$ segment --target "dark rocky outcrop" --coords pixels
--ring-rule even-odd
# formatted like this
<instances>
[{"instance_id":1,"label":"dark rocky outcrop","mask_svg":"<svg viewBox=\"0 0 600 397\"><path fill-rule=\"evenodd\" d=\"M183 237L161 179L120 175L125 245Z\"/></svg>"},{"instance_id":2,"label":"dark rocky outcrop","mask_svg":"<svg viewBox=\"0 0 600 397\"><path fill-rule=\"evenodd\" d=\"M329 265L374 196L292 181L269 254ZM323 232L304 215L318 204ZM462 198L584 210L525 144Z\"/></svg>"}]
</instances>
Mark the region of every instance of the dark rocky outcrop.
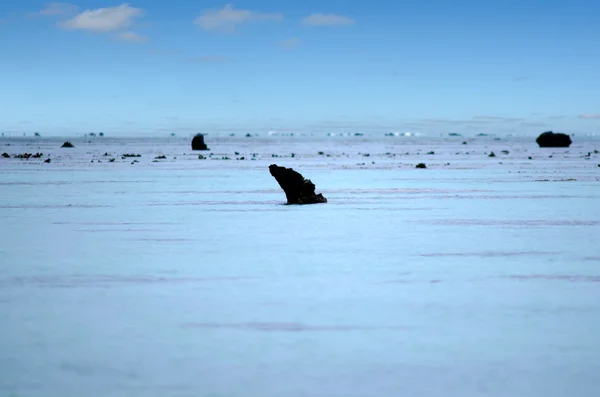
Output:
<instances>
[{"instance_id":1,"label":"dark rocky outcrop","mask_svg":"<svg viewBox=\"0 0 600 397\"><path fill-rule=\"evenodd\" d=\"M415 168L421 169L425 169L427 168L425 163L418 163Z\"/></svg>"},{"instance_id":2,"label":"dark rocky outcrop","mask_svg":"<svg viewBox=\"0 0 600 397\"><path fill-rule=\"evenodd\" d=\"M73 148L74 146L71 142L67 141L66 142L65 141L61 147L64 148Z\"/></svg>"},{"instance_id":3,"label":"dark rocky outcrop","mask_svg":"<svg viewBox=\"0 0 600 397\"><path fill-rule=\"evenodd\" d=\"M204 141L204 135L202 134L196 134L192 140L191 144L192 146L192 150L209 150L207 146Z\"/></svg>"},{"instance_id":4,"label":"dark rocky outcrop","mask_svg":"<svg viewBox=\"0 0 600 397\"><path fill-rule=\"evenodd\" d=\"M567 134L561 133L555 133L551 131L548 131L541 134L536 140L540 148L541 147L569 147L572 142L571 138Z\"/></svg>"},{"instance_id":5,"label":"dark rocky outcrop","mask_svg":"<svg viewBox=\"0 0 600 397\"><path fill-rule=\"evenodd\" d=\"M5 153L2 154L2 157L6 158L10 158L11 157L10 154L9 154L5 152Z\"/></svg>"},{"instance_id":6,"label":"dark rocky outcrop","mask_svg":"<svg viewBox=\"0 0 600 397\"><path fill-rule=\"evenodd\" d=\"M292 169L279 166L273 164L268 167L271 174L277 181L286 194L288 204L307 204L326 203L327 199L321 194L315 194L315 186L309 179L305 179L301 174Z\"/></svg>"}]
</instances>

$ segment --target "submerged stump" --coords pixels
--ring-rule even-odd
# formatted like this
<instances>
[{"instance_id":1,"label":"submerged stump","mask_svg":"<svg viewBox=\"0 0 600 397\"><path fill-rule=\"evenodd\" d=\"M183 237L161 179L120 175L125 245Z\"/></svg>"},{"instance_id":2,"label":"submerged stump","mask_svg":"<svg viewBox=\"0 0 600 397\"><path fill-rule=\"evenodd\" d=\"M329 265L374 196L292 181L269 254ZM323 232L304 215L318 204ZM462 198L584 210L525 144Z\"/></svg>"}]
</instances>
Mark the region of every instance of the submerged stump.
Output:
<instances>
[{"instance_id":1,"label":"submerged stump","mask_svg":"<svg viewBox=\"0 0 600 397\"><path fill-rule=\"evenodd\" d=\"M306 179L299 173L292 169L279 166L273 164L269 166L269 170L272 176L276 179L286 196L288 204L307 204L326 203L327 199L321 194L315 194L315 186L310 179Z\"/></svg>"},{"instance_id":2,"label":"submerged stump","mask_svg":"<svg viewBox=\"0 0 600 397\"><path fill-rule=\"evenodd\" d=\"M562 133L555 133L551 131L548 131L541 134L536 140L540 148L541 147L569 147L572 141L569 135Z\"/></svg>"},{"instance_id":3,"label":"submerged stump","mask_svg":"<svg viewBox=\"0 0 600 397\"><path fill-rule=\"evenodd\" d=\"M192 148L192 150L209 150L207 146L204 141L204 135L202 134L196 134L192 140L191 144Z\"/></svg>"}]
</instances>

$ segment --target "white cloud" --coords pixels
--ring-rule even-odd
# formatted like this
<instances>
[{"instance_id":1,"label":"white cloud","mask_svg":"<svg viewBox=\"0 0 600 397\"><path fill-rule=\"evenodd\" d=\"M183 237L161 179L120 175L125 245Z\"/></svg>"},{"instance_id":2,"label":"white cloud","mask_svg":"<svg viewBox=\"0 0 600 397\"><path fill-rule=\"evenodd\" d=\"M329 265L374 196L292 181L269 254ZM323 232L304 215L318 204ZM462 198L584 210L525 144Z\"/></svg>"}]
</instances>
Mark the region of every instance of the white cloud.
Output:
<instances>
[{"instance_id":1,"label":"white cloud","mask_svg":"<svg viewBox=\"0 0 600 397\"><path fill-rule=\"evenodd\" d=\"M138 8L131 7L127 4L122 4L116 7L102 8L90 10L86 10L75 16L60 23L60 26L66 29L95 31L103 33L120 31L129 27L133 24L135 19L143 15L143 10Z\"/></svg>"},{"instance_id":2,"label":"white cloud","mask_svg":"<svg viewBox=\"0 0 600 397\"><path fill-rule=\"evenodd\" d=\"M600 114L583 114L578 117L581 119L588 119L592 120L592 119L596 120L600 120Z\"/></svg>"},{"instance_id":3,"label":"white cloud","mask_svg":"<svg viewBox=\"0 0 600 397\"><path fill-rule=\"evenodd\" d=\"M282 47L283 48L293 48L298 46L301 42L302 41L298 38L288 38L290 39L283 40L279 42L278 41L278 46Z\"/></svg>"},{"instance_id":4,"label":"white cloud","mask_svg":"<svg viewBox=\"0 0 600 397\"><path fill-rule=\"evenodd\" d=\"M129 31L125 31L116 34L115 37L120 40L123 41L135 42L140 43L148 41L147 37L134 32Z\"/></svg>"},{"instance_id":5,"label":"white cloud","mask_svg":"<svg viewBox=\"0 0 600 397\"><path fill-rule=\"evenodd\" d=\"M261 13L253 11L241 9L234 9L233 5L228 4L222 9L205 10L202 15L195 19L194 23L198 25L203 29L207 31L214 31L226 33L230 33L234 32L237 26L247 22L276 21L283 19L283 15L279 13Z\"/></svg>"},{"instance_id":6,"label":"white cloud","mask_svg":"<svg viewBox=\"0 0 600 397\"><path fill-rule=\"evenodd\" d=\"M61 16L75 14L78 10L78 6L68 3L57 2L47 3L44 8L37 13L37 15L46 16Z\"/></svg>"},{"instance_id":7,"label":"white cloud","mask_svg":"<svg viewBox=\"0 0 600 397\"><path fill-rule=\"evenodd\" d=\"M344 26L351 25L354 23L354 19L344 16L340 15L328 14L317 13L309 16L303 19L302 22L307 25L316 26Z\"/></svg>"},{"instance_id":8,"label":"white cloud","mask_svg":"<svg viewBox=\"0 0 600 397\"><path fill-rule=\"evenodd\" d=\"M208 55L204 56L187 58L186 61L190 62L203 63L222 63L231 62L232 60L231 58L223 56L217 55Z\"/></svg>"}]
</instances>

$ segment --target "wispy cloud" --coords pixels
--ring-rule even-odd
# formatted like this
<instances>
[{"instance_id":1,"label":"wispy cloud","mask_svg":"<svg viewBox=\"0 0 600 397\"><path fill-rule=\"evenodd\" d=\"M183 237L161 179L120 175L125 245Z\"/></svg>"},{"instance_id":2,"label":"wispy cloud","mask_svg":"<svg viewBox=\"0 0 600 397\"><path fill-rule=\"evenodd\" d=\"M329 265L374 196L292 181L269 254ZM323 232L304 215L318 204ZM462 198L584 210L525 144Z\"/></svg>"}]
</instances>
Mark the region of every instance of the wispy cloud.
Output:
<instances>
[{"instance_id":1,"label":"wispy cloud","mask_svg":"<svg viewBox=\"0 0 600 397\"><path fill-rule=\"evenodd\" d=\"M551 115L553 116L548 116L547 119L551 120L555 120L567 118L566 117L565 115Z\"/></svg>"},{"instance_id":2,"label":"wispy cloud","mask_svg":"<svg viewBox=\"0 0 600 397\"><path fill-rule=\"evenodd\" d=\"M290 39L283 40L277 43L279 47L288 49L297 47L301 42L302 41L298 38L288 38Z\"/></svg>"},{"instance_id":3,"label":"wispy cloud","mask_svg":"<svg viewBox=\"0 0 600 397\"><path fill-rule=\"evenodd\" d=\"M127 4L121 4L120 6L87 10L83 11L72 18L63 21L58 25L65 29L94 31L102 33L117 32L125 30L132 26L136 19L142 16L144 13L143 9L131 7Z\"/></svg>"},{"instance_id":4,"label":"wispy cloud","mask_svg":"<svg viewBox=\"0 0 600 397\"><path fill-rule=\"evenodd\" d=\"M547 125L547 123L541 122L522 122L520 125L524 127L546 127Z\"/></svg>"},{"instance_id":5,"label":"wispy cloud","mask_svg":"<svg viewBox=\"0 0 600 397\"><path fill-rule=\"evenodd\" d=\"M331 14L315 13L303 19L302 21L305 25L316 26L346 26L354 24L354 20L352 18L340 15Z\"/></svg>"},{"instance_id":6,"label":"wispy cloud","mask_svg":"<svg viewBox=\"0 0 600 397\"><path fill-rule=\"evenodd\" d=\"M600 114L583 114L578 117L581 119L596 120L600 120Z\"/></svg>"},{"instance_id":7,"label":"wispy cloud","mask_svg":"<svg viewBox=\"0 0 600 397\"><path fill-rule=\"evenodd\" d=\"M442 119L431 118L427 119L423 119L419 122L430 124L442 124L455 125L478 124L489 124L495 122L492 120L464 120L446 119Z\"/></svg>"},{"instance_id":8,"label":"wispy cloud","mask_svg":"<svg viewBox=\"0 0 600 397\"><path fill-rule=\"evenodd\" d=\"M75 14L78 10L77 6L69 3L57 2L53 2L51 3L47 3L43 9L33 15L44 16L63 16Z\"/></svg>"},{"instance_id":9,"label":"wispy cloud","mask_svg":"<svg viewBox=\"0 0 600 397\"><path fill-rule=\"evenodd\" d=\"M217 55L205 55L207 56L191 57L187 58L186 60L187 62L202 63L225 63L233 61L233 59L229 57Z\"/></svg>"},{"instance_id":10,"label":"wispy cloud","mask_svg":"<svg viewBox=\"0 0 600 397\"><path fill-rule=\"evenodd\" d=\"M500 122L515 122L524 121L524 119L522 118L501 117L495 116L490 116L484 115L482 116L474 116L473 119L476 120L486 120Z\"/></svg>"},{"instance_id":11,"label":"wispy cloud","mask_svg":"<svg viewBox=\"0 0 600 397\"><path fill-rule=\"evenodd\" d=\"M174 56L181 55L183 51L175 50L168 50L152 49L147 52L148 54L158 56Z\"/></svg>"},{"instance_id":12,"label":"wispy cloud","mask_svg":"<svg viewBox=\"0 0 600 397\"><path fill-rule=\"evenodd\" d=\"M125 31L123 32L118 33L114 36L119 40L124 41L141 43L149 41L147 37L134 32L129 31Z\"/></svg>"},{"instance_id":13,"label":"wispy cloud","mask_svg":"<svg viewBox=\"0 0 600 397\"><path fill-rule=\"evenodd\" d=\"M264 13L243 9L235 9L232 4L227 4L221 9L205 10L200 16L196 18L194 22L204 30L225 33L233 33L238 26L250 22L273 21L278 21L284 18L281 13Z\"/></svg>"}]
</instances>

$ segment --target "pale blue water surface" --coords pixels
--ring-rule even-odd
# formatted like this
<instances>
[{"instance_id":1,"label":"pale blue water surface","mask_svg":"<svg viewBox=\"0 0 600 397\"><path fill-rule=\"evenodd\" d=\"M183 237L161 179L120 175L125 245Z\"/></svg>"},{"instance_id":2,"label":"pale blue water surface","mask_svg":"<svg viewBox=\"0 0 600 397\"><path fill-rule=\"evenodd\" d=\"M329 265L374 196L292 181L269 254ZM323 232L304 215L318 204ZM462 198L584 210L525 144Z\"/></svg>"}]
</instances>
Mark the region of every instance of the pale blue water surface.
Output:
<instances>
[{"instance_id":1,"label":"pale blue water surface","mask_svg":"<svg viewBox=\"0 0 600 397\"><path fill-rule=\"evenodd\" d=\"M164 397L236 397L557 396L600 396L600 160L598 140L578 141L568 149L539 149L532 140L459 139L455 140L369 137L225 137L209 139L212 157L200 161L186 139L74 139L75 149L60 149L56 139L1 139L0 153L44 152L43 159L0 159L0 396L27 397ZM330 203L310 206L284 206L285 196L267 170L270 163L292 167L312 179ZM140 153L139 164L119 156L124 153ZM417 162L426 162L429 169L414 169ZM163 153L168 159L152 161Z\"/></svg>"}]
</instances>

